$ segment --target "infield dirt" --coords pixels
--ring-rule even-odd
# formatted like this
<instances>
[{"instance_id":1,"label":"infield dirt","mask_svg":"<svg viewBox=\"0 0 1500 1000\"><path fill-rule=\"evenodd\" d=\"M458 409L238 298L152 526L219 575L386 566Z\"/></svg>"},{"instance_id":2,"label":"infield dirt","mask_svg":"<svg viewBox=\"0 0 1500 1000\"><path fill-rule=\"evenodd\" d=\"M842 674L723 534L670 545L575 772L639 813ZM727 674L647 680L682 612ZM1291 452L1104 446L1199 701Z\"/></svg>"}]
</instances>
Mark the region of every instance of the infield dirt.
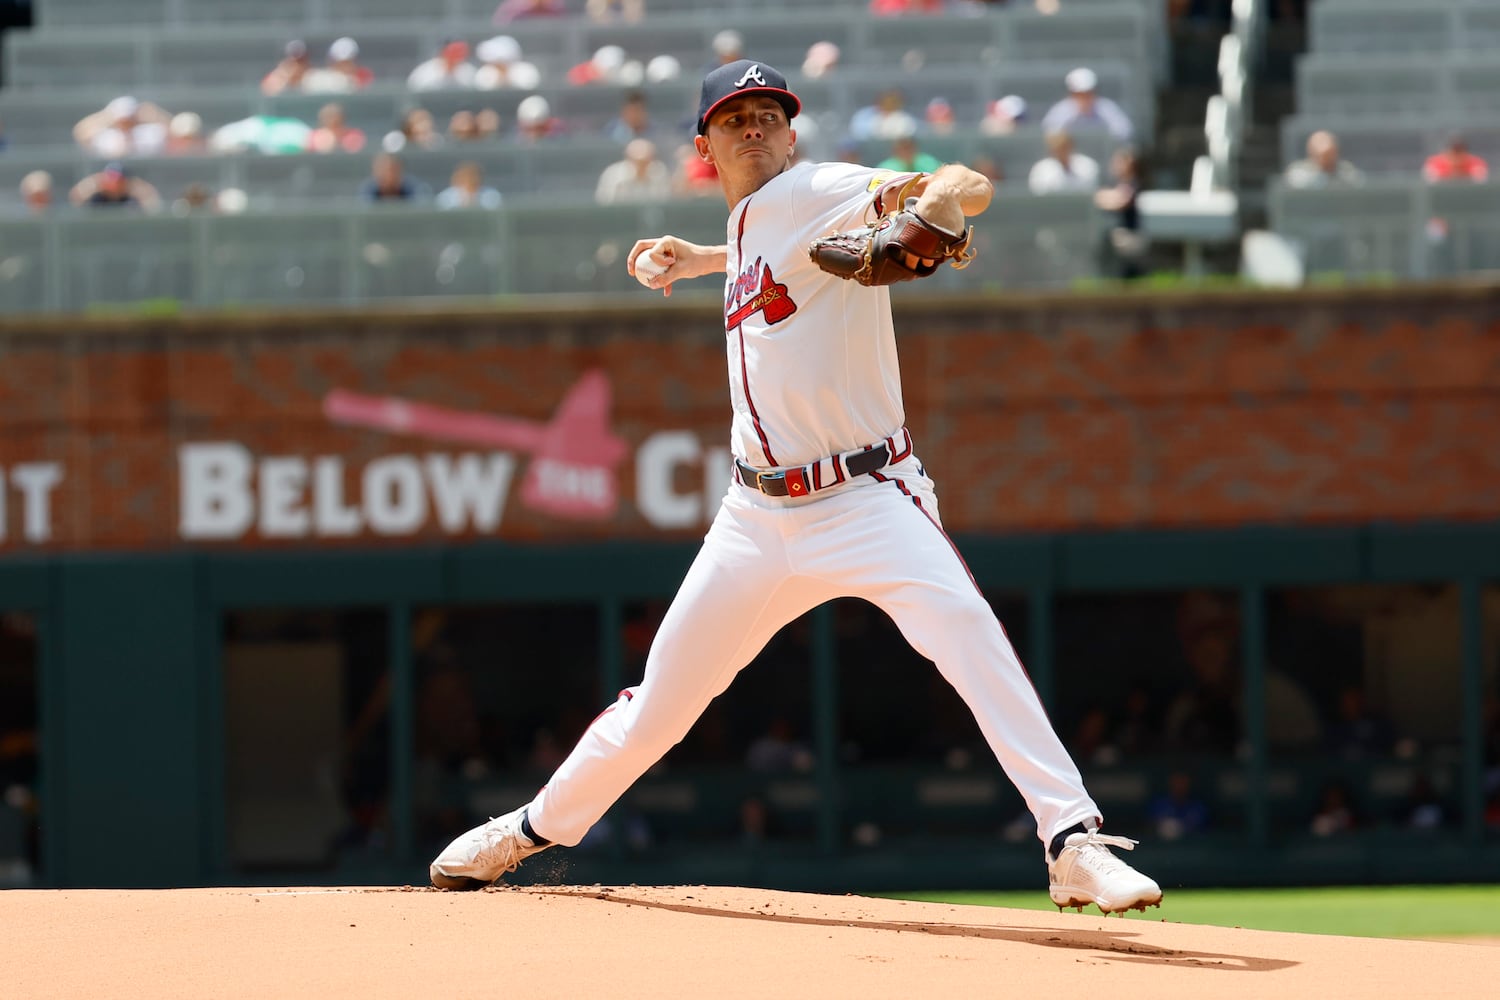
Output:
<instances>
[{"instance_id":1,"label":"infield dirt","mask_svg":"<svg viewBox=\"0 0 1500 1000\"><path fill-rule=\"evenodd\" d=\"M1170 907L1124 918L722 887L497 888L469 894L404 888L8 891L0 895L0 995L10 1000L177 998L606 998L982 998L1115 997L1180 998L1475 997L1493 995L1500 978L1500 949L1466 944L1279 933L1171 923Z\"/></svg>"}]
</instances>

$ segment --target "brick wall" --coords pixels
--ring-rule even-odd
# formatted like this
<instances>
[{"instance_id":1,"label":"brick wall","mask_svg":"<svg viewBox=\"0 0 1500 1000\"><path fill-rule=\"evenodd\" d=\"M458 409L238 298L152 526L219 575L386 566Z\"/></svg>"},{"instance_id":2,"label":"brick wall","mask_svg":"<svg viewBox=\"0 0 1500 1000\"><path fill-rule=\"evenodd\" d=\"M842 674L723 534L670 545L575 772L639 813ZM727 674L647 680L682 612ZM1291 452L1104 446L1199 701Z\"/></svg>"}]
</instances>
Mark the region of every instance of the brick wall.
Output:
<instances>
[{"instance_id":1,"label":"brick wall","mask_svg":"<svg viewBox=\"0 0 1500 1000\"><path fill-rule=\"evenodd\" d=\"M361 316L331 314L257 317L0 323L0 495L4 501L0 550L397 543L482 534L518 540L698 535L708 520L721 479L728 418L725 359L715 303L680 295L670 304ZM945 524L957 532L980 532L1493 518L1500 507L1500 289L1446 287L1348 292L902 301L898 313L909 427L939 490ZM623 445L611 459L583 459L592 510L581 515L553 501L573 486L527 484L544 454L563 454L566 474L579 455L545 432L559 404L586 374L608 386L607 429ZM227 443L251 466L242 486L255 512L219 534L184 536L183 447ZM408 403L384 412L395 431L335 421L326 410L335 390ZM472 504L444 515L432 473L434 456L451 475L467 461ZM422 406L444 408L446 424L429 436L399 429ZM483 443L463 439L475 420Z\"/></svg>"}]
</instances>

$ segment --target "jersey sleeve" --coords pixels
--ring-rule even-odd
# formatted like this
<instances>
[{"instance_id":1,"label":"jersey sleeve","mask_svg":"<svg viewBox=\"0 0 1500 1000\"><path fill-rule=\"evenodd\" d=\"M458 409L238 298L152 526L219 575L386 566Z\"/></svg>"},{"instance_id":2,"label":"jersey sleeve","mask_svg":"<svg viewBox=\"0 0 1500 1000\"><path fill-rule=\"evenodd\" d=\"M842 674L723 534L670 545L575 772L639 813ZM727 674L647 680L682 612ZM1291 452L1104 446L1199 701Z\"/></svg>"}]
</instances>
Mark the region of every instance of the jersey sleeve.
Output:
<instances>
[{"instance_id":1,"label":"jersey sleeve","mask_svg":"<svg viewBox=\"0 0 1500 1000\"><path fill-rule=\"evenodd\" d=\"M866 224L877 216L879 199L890 189L901 185L919 175L911 172L886 170L841 163L828 163L815 165L800 177L792 192L792 214L800 237L810 240L835 231L846 231Z\"/></svg>"}]
</instances>

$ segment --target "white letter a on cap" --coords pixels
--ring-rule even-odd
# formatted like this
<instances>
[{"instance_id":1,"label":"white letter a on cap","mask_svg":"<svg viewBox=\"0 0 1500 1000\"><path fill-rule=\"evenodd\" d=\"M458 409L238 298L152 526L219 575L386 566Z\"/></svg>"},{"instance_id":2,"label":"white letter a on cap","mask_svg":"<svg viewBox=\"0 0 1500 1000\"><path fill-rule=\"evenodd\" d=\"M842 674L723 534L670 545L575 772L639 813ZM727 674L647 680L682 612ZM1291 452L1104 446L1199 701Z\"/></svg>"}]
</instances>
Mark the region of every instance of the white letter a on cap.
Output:
<instances>
[{"instance_id":1,"label":"white letter a on cap","mask_svg":"<svg viewBox=\"0 0 1500 1000\"><path fill-rule=\"evenodd\" d=\"M747 82L753 81L760 86L767 86L766 80L764 79L759 70L758 64L753 65L734 83L733 87L740 88L746 86Z\"/></svg>"}]
</instances>

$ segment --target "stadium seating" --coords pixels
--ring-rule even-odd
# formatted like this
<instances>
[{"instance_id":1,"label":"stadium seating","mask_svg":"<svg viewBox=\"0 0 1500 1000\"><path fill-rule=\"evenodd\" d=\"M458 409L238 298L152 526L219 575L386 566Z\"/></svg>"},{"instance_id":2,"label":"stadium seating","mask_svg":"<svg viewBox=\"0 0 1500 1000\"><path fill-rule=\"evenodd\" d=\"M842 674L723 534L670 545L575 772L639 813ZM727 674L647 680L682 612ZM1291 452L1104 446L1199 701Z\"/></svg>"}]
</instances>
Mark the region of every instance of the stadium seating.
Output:
<instances>
[{"instance_id":1,"label":"stadium seating","mask_svg":"<svg viewBox=\"0 0 1500 1000\"><path fill-rule=\"evenodd\" d=\"M1422 0L1421 4L1400 0L1323 0L1309 5L1308 27L1311 52L1380 53L1439 53L1464 50L1493 51L1500 42L1500 5L1493 0Z\"/></svg>"},{"instance_id":2,"label":"stadium seating","mask_svg":"<svg viewBox=\"0 0 1500 1000\"><path fill-rule=\"evenodd\" d=\"M1037 199L1023 193L1026 173L1047 151L1037 120L1063 93L1062 78L1077 65L1092 66L1102 91L1125 106L1146 144L1154 132L1155 90L1168 68L1164 5L1150 0L1074 0L1052 17L1024 5L951 4L942 14L895 18L868 17L866 0L807 5L783 0L648 0L645 20L596 22L582 16L492 24L496 0L439 0L418 10L402 0L274 0L248 5L219 0L37 0L35 29L5 34L0 114L11 149L0 160L0 214L18 217L20 178L37 169L51 174L57 198L104 162L73 144L72 125L122 93L201 116L205 133L256 114L314 120L323 104L336 100L370 140L362 154L280 155L240 152L131 157L128 167L172 201L191 185L247 192L246 214L142 217L56 209L47 220L15 219L0 254L0 311L86 308L152 298L198 307L219 304L357 303L429 295L489 296L519 292L641 291L622 269L620 240L680 222L714 240L725 210L718 196L653 206L595 207L591 195L600 171L621 156L619 146L597 134L633 89L643 89L656 124L686 142L696 107L698 78L720 30L735 28L748 51L784 67L809 108L800 125L807 156L832 158L853 114L896 83L914 115L936 96L952 104L958 128L950 135L921 135L921 148L947 159L990 158L1007 180L1007 212L982 226L981 261L963 275L945 273L924 288L1059 286L1096 274L1101 216L1086 196ZM443 188L459 161L474 160L506 200L500 213L435 212L430 206L370 207L356 198L381 139L414 107L429 110L441 130L455 111L494 108L502 117L501 139L401 151L407 173L433 191ZM408 92L404 76L450 36L477 42L504 31L544 73L540 93L569 128L564 136L528 145L510 137L522 90ZM261 94L259 84L291 37L304 39L316 63L334 38L354 36L377 82L355 95ZM683 68L677 79L573 86L564 77L605 43L621 45L632 60L672 54ZM984 136L975 129L989 102L1012 93L1028 101L1033 117L1010 135ZM799 72L807 47L820 39L840 45L841 65L829 76L809 80ZM514 253L519 233L553 232L561 249L549 258ZM1082 134L1078 148L1104 162L1113 146L1107 136ZM859 143L859 159L870 164L889 155L887 140Z\"/></svg>"},{"instance_id":3,"label":"stadium seating","mask_svg":"<svg viewBox=\"0 0 1500 1000\"><path fill-rule=\"evenodd\" d=\"M1500 184L1427 185L1417 178L1373 180L1361 186L1298 190L1273 179L1267 192L1271 229L1301 246L1307 272L1313 276L1340 275L1357 279L1421 279L1479 272L1500 272Z\"/></svg>"},{"instance_id":4,"label":"stadium seating","mask_svg":"<svg viewBox=\"0 0 1500 1000\"><path fill-rule=\"evenodd\" d=\"M409 297L598 292L650 295L624 271L624 255L639 234L671 231L700 242L721 241L726 209L718 197L643 204L599 206L570 197L540 197L497 210L442 211L422 206L340 204L229 215L145 216L133 213L73 213L46 219L8 219L0 255L0 314L99 308L160 299L185 308L245 305L354 305ZM961 275L947 268L931 281L930 288L1063 287L1094 272L1100 220L1089 195L1017 196L1007 197L1005 213L976 232L979 259ZM544 233L546 254L519 252Z\"/></svg>"}]
</instances>

